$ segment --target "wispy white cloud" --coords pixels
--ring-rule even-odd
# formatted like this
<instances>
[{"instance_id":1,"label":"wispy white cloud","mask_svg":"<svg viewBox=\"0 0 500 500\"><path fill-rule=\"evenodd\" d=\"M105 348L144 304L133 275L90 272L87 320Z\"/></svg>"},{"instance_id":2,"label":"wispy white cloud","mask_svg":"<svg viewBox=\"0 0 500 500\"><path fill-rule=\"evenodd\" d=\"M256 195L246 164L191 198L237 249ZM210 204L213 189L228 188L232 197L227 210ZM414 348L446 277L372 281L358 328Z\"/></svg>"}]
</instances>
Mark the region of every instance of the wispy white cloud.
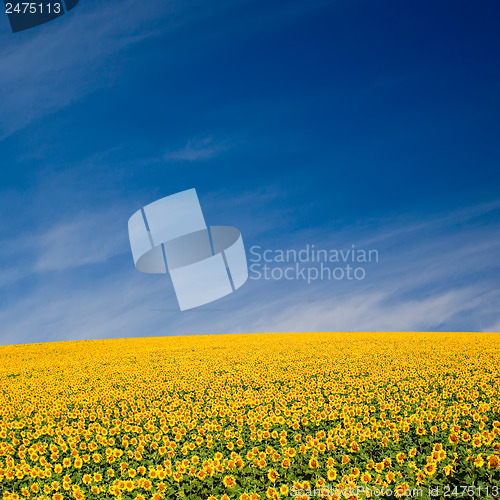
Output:
<instances>
[{"instance_id":1,"label":"wispy white cloud","mask_svg":"<svg viewBox=\"0 0 500 500\"><path fill-rule=\"evenodd\" d=\"M62 286L56 281L50 281L42 288L37 287L21 299L0 310L0 322L3 326L1 337L1 344L117 337L126 337L169 334L164 318L148 311L161 303L162 296L168 297L167 282L150 276L148 280L143 280L132 272L122 274L109 274L93 281L93 286L66 283Z\"/></svg>"},{"instance_id":2,"label":"wispy white cloud","mask_svg":"<svg viewBox=\"0 0 500 500\"><path fill-rule=\"evenodd\" d=\"M489 332L500 333L500 320L493 324L491 324L482 331Z\"/></svg>"},{"instance_id":3,"label":"wispy white cloud","mask_svg":"<svg viewBox=\"0 0 500 500\"><path fill-rule=\"evenodd\" d=\"M366 279L357 283L317 281L309 285L299 282L250 281L236 293L198 310L180 312L168 277L141 274L134 270L132 261L116 251L126 240L126 234L105 235L121 215L110 209L68 219L40 234L39 241L44 242L38 250L33 273L44 273L43 284L35 279L18 299L0 305L1 343L10 343L55 340L183 334L291 331L394 331L435 330L464 331L475 330L498 331L500 324L498 274L499 234L494 224L462 225L433 225L442 215L428 217L430 231L424 232L418 229L418 237L401 239L394 227L379 226L381 261L368 271ZM60 240L75 237L75 248L69 245L56 257L50 253ZM101 266L95 278L81 282L82 275L96 266ZM303 246L311 233L296 233L296 240ZM84 242L85 238L106 242L102 248ZM342 232L329 242L334 248ZM357 235L372 240L372 235L362 232ZM459 220L467 219L467 212L462 212ZM384 231L396 235L385 238Z\"/></svg>"},{"instance_id":4,"label":"wispy white cloud","mask_svg":"<svg viewBox=\"0 0 500 500\"><path fill-rule=\"evenodd\" d=\"M296 194L291 187L285 195L281 186L273 184L264 184L253 189L243 186L237 190L231 190L223 189L206 193L200 192L200 198L205 211L206 220L211 224L236 225L242 232L244 240L249 242L271 237L281 233L285 229L296 226L296 215L295 206L289 202ZM238 207L237 212L233 207Z\"/></svg>"},{"instance_id":5,"label":"wispy white cloud","mask_svg":"<svg viewBox=\"0 0 500 500\"><path fill-rule=\"evenodd\" d=\"M284 8L270 5L266 14L260 9L251 8L250 0L228 1L208 4L202 0L142 2L138 0L111 1L103 2L87 0L62 18L34 29L15 34L3 32L0 48L0 84L2 105L0 109L0 140L43 116L69 106L97 90L112 87L127 70L127 65L119 60L119 55L145 40L160 36L170 37L169 46L178 48L180 39L198 51L213 45L225 35L241 36L259 27L259 23L266 23L268 29L275 28L275 22L284 23L292 22L305 11L324 7L330 2L323 0L307 3L296 1ZM240 23L224 22L224 16L232 13L233 9L244 8L248 4L254 18L251 24L246 17ZM178 50L161 50L161 58L170 57L173 62L179 60ZM189 149L184 153L189 156Z\"/></svg>"},{"instance_id":6,"label":"wispy white cloud","mask_svg":"<svg viewBox=\"0 0 500 500\"><path fill-rule=\"evenodd\" d=\"M188 28L196 24L200 18L218 14L199 7L202 2L197 0L181 3L173 0L166 2L142 2L138 0L112 1L106 2L81 2L78 7L60 19L37 28L16 34L5 34L0 49L0 87L2 91L2 105L0 109L0 140L27 125L34 120L72 104L99 89L112 87L127 68L116 58L119 54L148 39L162 35L177 37L184 36Z\"/></svg>"},{"instance_id":7,"label":"wispy white cloud","mask_svg":"<svg viewBox=\"0 0 500 500\"><path fill-rule=\"evenodd\" d=\"M41 225L14 238L6 241L0 251L0 258L10 263L10 267L0 270L0 288L10 285L29 276L40 273L60 272L89 265L103 263L129 250L126 229L127 212L123 206L113 205L105 207L101 207L93 211L71 213L45 227Z\"/></svg>"},{"instance_id":8,"label":"wispy white cloud","mask_svg":"<svg viewBox=\"0 0 500 500\"><path fill-rule=\"evenodd\" d=\"M301 231L282 240L279 248L304 248L306 244L315 244L319 248L348 248L352 242L359 248L376 248L381 256L378 264L368 266L366 280L358 282L317 281L308 285L297 280L287 283L259 280L252 287L264 300L247 297L247 303L255 305L241 310L241 323L247 331L396 330L487 330L498 329L500 290L498 279L500 268L500 233L495 212L500 206L497 202L436 214L411 223L408 215L403 215L400 221L371 221L354 230L350 227L329 236Z\"/></svg>"},{"instance_id":9,"label":"wispy white cloud","mask_svg":"<svg viewBox=\"0 0 500 500\"><path fill-rule=\"evenodd\" d=\"M298 332L303 331L411 331L440 330L456 316L477 309L484 297L480 291L473 287L441 293L431 293L427 298L398 300L397 297L385 291L374 291L337 297L333 300L318 299L313 301L301 302L284 308L277 313L267 315L254 324L254 331Z\"/></svg>"},{"instance_id":10,"label":"wispy white cloud","mask_svg":"<svg viewBox=\"0 0 500 500\"><path fill-rule=\"evenodd\" d=\"M417 211L413 213L403 213L398 216L389 218L379 218L368 221L363 221L357 226L357 230L362 230L371 236L364 239L364 245L371 245L379 243L385 240L394 240L398 238L405 238L409 235L417 235L422 232L430 232L444 228L456 226L458 224L465 224L490 213L500 210L500 199L487 202L461 207L448 211L435 213L427 217L422 217L422 213ZM384 231L373 234L373 225L379 226L381 225L386 228Z\"/></svg>"},{"instance_id":11,"label":"wispy white cloud","mask_svg":"<svg viewBox=\"0 0 500 500\"><path fill-rule=\"evenodd\" d=\"M100 211L92 213L80 213L70 221L59 223L31 239L30 244L39 249L34 269L38 271L60 271L70 268L104 262L113 257L128 250L127 242L122 239L125 234L123 212L114 208L104 211Z\"/></svg>"},{"instance_id":12,"label":"wispy white cloud","mask_svg":"<svg viewBox=\"0 0 500 500\"><path fill-rule=\"evenodd\" d=\"M190 139L185 146L177 150L165 152L164 160L171 161L185 161L190 162L210 159L217 156L224 151L228 149L228 144L223 142L214 142L211 136L209 137Z\"/></svg>"},{"instance_id":13,"label":"wispy white cloud","mask_svg":"<svg viewBox=\"0 0 500 500\"><path fill-rule=\"evenodd\" d=\"M0 109L0 139L28 124L39 117L62 108L83 97L95 89L113 84L119 68L107 63L113 55L150 36L155 35L156 23L152 29L149 24L153 13L144 4L134 0L94 5L83 3L62 19L48 24L36 30L31 30L11 36L0 50L0 86L2 90L2 105ZM162 17L165 13L165 9L157 13Z\"/></svg>"}]
</instances>

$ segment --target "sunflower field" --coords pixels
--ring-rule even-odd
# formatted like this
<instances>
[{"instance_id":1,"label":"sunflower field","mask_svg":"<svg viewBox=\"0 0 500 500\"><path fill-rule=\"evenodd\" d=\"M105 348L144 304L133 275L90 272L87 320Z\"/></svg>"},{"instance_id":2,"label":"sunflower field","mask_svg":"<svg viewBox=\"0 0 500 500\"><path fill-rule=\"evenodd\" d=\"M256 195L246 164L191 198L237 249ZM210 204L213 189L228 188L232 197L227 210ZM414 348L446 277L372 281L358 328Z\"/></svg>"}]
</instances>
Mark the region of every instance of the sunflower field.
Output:
<instances>
[{"instance_id":1,"label":"sunflower field","mask_svg":"<svg viewBox=\"0 0 500 500\"><path fill-rule=\"evenodd\" d=\"M40 500L101 499L144 500L177 499L230 500L332 498L498 498L500 482L500 334L474 333L324 333L225 335L140 338L0 346L0 490L3 500L36 499Z\"/></svg>"}]
</instances>

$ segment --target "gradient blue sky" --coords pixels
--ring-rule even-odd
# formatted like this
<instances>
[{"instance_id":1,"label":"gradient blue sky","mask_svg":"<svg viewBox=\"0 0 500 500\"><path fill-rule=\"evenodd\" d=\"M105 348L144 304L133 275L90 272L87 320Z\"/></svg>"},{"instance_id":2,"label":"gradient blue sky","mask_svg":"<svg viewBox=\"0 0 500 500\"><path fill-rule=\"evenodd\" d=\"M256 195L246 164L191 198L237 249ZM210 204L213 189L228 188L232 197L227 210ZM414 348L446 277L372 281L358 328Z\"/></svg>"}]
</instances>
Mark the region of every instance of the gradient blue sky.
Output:
<instances>
[{"instance_id":1,"label":"gradient blue sky","mask_svg":"<svg viewBox=\"0 0 500 500\"><path fill-rule=\"evenodd\" d=\"M196 1L81 0L79 6L62 18L26 32L11 34L6 16L0 17L0 344L59 340L206 333L324 330L500 330L500 245L499 2L301 1ZM242 289L208 306L180 313L169 278L140 274L133 266L127 236L127 218L142 206L164 196L195 186L208 224L238 226L248 247L301 249L309 243L324 248L370 247L379 250L380 259L359 282L249 281Z\"/></svg>"}]
</instances>

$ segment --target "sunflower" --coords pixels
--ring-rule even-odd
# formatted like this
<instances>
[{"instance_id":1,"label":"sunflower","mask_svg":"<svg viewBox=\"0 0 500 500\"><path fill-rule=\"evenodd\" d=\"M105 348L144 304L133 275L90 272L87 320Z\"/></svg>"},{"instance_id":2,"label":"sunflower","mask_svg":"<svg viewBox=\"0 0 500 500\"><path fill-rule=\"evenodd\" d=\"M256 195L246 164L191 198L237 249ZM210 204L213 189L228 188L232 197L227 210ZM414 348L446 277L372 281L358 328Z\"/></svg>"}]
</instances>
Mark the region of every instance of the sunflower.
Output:
<instances>
[{"instance_id":1,"label":"sunflower","mask_svg":"<svg viewBox=\"0 0 500 500\"><path fill-rule=\"evenodd\" d=\"M231 488L235 486L236 485L236 481L234 477L232 476L225 476L223 480L223 483L226 488Z\"/></svg>"},{"instance_id":2,"label":"sunflower","mask_svg":"<svg viewBox=\"0 0 500 500\"><path fill-rule=\"evenodd\" d=\"M369 483L372 479L371 473L365 472L361 475L361 481L365 484Z\"/></svg>"},{"instance_id":3,"label":"sunflower","mask_svg":"<svg viewBox=\"0 0 500 500\"><path fill-rule=\"evenodd\" d=\"M433 462L429 462L424 468L424 472L429 476L433 476L435 474L437 467L435 463Z\"/></svg>"},{"instance_id":4,"label":"sunflower","mask_svg":"<svg viewBox=\"0 0 500 500\"><path fill-rule=\"evenodd\" d=\"M334 469L329 469L327 472L327 477L329 481L333 481L336 480L337 476L337 471Z\"/></svg>"},{"instance_id":5,"label":"sunflower","mask_svg":"<svg viewBox=\"0 0 500 500\"><path fill-rule=\"evenodd\" d=\"M475 460L474 459L474 464L476 468L481 468L485 464L485 460L483 459L482 454L479 454Z\"/></svg>"},{"instance_id":6,"label":"sunflower","mask_svg":"<svg viewBox=\"0 0 500 500\"><path fill-rule=\"evenodd\" d=\"M270 481L274 483L274 482L278 479L279 475L274 469L269 469L267 476Z\"/></svg>"}]
</instances>

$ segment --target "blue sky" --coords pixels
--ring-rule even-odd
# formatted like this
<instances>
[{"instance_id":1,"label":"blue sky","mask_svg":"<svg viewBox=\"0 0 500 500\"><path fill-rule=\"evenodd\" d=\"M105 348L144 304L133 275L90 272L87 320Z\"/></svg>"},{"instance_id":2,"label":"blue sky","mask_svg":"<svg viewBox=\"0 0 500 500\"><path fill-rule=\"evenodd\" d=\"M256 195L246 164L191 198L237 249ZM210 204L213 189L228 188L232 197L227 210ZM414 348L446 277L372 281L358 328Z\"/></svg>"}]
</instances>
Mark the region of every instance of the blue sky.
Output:
<instances>
[{"instance_id":1,"label":"blue sky","mask_svg":"<svg viewBox=\"0 0 500 500\"><path fill-rule=\"evenodd\" d=\"M499 65L500 33L496 25L500 9L495 1L463 2L272 1L104 1L82 0L77 8L58 20L25 32L11 34L6 16L0 17L0 260L0 344L58 340L205 333L325 330L409 330L500 331L500 272ZM180 313L169 278L140 274L132 264L126 222L134 211L159 198L194 186L197 190L208 224L235 226L241 230L246 248L299 249L311 244L325 249L376 248L381 256L360 281L249 280L239 291L205 307Z\"/></svg>"}]
</instances>

